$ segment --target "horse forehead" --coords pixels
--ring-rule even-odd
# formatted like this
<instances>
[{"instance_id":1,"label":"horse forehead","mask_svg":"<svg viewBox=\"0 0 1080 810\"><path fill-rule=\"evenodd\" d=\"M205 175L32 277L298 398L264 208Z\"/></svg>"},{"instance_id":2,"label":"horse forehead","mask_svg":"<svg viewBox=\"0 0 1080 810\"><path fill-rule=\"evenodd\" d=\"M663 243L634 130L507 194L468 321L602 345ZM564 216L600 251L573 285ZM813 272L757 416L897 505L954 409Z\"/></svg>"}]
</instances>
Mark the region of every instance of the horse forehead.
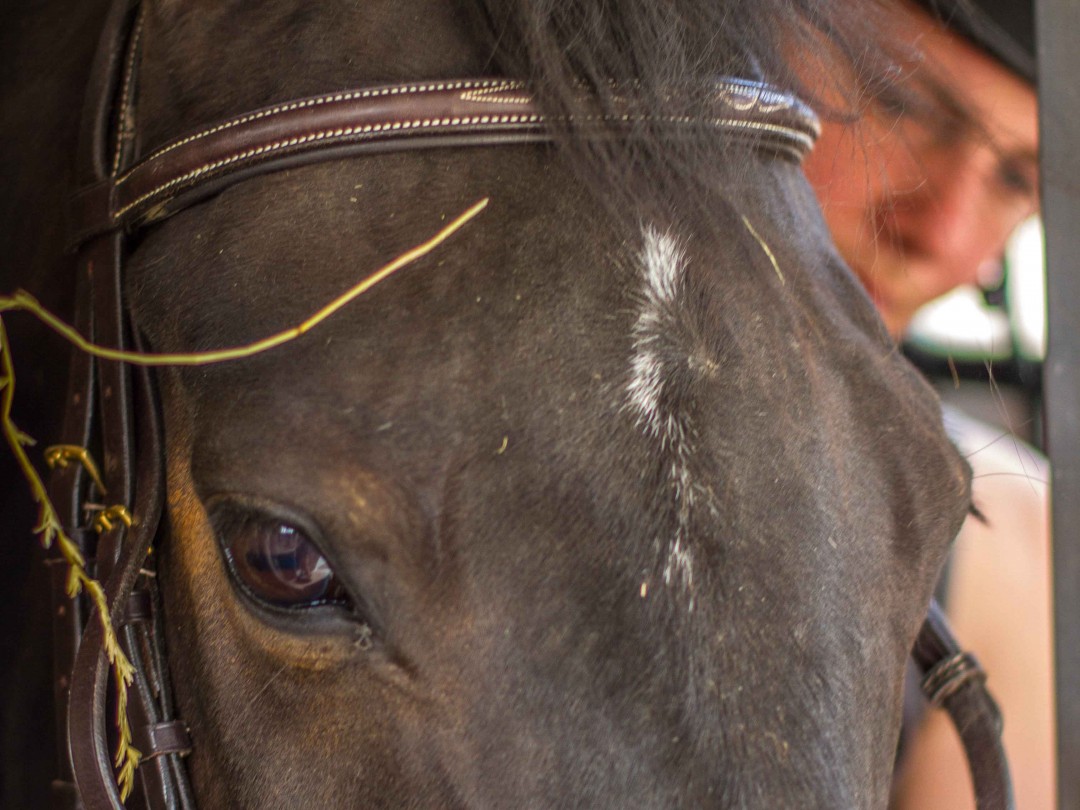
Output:
<instances>
[{"instance_id":1,"label":"horse forehead","mask_svg":"<svg viewBox=\"0 0 1080 810\"><path fill-rule=\"evenodd\" d=\"M734 220L733 247L697 248L677 226L644 221L637 233L567 260L564 249L530 246L535 255L493 246L479 235L435 262L412 268L316 334L254 364L254 376L241 365L204 377L235 390L256 390L270 379L273 407L286 414L304 407L311 420L373 449L415 430L443 448L487 448L502 463L517 463L524 452L554 455L551 463L529 471L540 479L592 479L588 494L609 513L646 511L651 522L670 522L661 571L666 584L693 583L692 536L724 534L730 543L740 522L782 523L764 507L782 494L787 503L825 517L786 525L816 541L829 540L827 520L895 536L895 521L928 505L939 513L957 510L933 492L957 493L957 463L935 422L937 405L919 382L845 310L864 307L837 266L807 270L799 240L744 218ZM185 282L193 293L176 321L198 323L227 342L260 337L251 322L269 331L309 314L342 284L340 266L326 277L324 265L378 263L366 239L353 255L325 239L325 227L313 240L258 221L206 240L198 224L180 229L188 249L200 255ZM364 196L363 184L337 178L346 211ZM889 491L903 490L909 507L889 503ZM396 237L401 249L408 247L413 224ZM705 516L722 513L731 517L706 525ZM499 266L484 268L484 250ZM330 220L341 218L341 199Z\"/></svg>"}]
</instances>

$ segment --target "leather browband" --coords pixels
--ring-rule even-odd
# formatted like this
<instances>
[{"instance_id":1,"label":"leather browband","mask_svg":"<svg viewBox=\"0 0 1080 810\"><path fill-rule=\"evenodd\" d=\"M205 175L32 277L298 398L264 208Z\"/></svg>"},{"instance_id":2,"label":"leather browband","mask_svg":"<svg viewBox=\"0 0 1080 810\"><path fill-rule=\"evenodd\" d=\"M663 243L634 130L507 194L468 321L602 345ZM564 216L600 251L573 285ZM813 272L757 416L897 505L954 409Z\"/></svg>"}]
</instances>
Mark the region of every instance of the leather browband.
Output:
<instances>
[{"instance_id":1,"label":"leather browband","mask_svg":"<svg viewBox=\"0 0 1080 810\"><path fill-rule=\"evenodd\" d=\"M163 218L246 177L299 164L361 154L418 148L550 141L553 136L538 106L521 81L479 79L385 86L297 100L253 112L182 137L158 149L121 174L82 189L73 200L72 244L76 245L117 227L126 229ZM717 80L704 114L660 121L675 133L712 132L799 162L812 146L820 130L816 115L802 101L760 83L734 79ZM595 127L598 133L627 130L645 121L630 114L614 114L572 122L576 128Z\"/></svg>"}]
</instances>

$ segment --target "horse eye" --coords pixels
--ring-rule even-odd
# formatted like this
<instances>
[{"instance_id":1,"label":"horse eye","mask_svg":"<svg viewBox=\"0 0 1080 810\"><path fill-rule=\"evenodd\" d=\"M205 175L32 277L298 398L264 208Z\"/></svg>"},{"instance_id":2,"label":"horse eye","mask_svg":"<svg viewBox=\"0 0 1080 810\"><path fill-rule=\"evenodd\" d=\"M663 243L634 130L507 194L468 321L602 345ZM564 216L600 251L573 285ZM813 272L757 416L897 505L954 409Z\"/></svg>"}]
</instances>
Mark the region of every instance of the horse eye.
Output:
<instances>
[{"instance_id":1,"label":"horse eye","mask_svg":"<svg viewBox=\"0 0 1080 810\"><path fill-rule=\"evenodd\" d=\"M220 542L232 573L248 593L257 599L272 606L288 608L304 608L330 604L350 605L349 597L333 571L325 555L304 531L288 523L266 516L248 513L238 514L230 509L214 517Z\"/></svg>"}]
</instances>

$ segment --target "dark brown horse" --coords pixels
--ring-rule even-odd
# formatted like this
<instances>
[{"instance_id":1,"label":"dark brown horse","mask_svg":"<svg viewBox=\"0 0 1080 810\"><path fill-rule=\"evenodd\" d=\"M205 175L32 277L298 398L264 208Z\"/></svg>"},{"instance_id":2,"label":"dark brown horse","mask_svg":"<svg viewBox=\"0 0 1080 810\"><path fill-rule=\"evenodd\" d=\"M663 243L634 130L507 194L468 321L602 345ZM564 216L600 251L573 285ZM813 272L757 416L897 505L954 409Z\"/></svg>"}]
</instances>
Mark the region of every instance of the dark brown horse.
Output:
<instances>
[{"instance_id":1,"label":"dark brown horse","mask_svg":"<svg viewBox=\"0 0 1080 810\"><path fill-rule=\"evenodd\" d=\"M167 518L154 554L163 595L170 677L194 745L186 764L202 807L884 807L889 792L904 664L946 549L968 508L966 469L942 432L937 401L891 345L867 298L832 249L795 155L760 137L738 140L714 129L717 78L735 74L795 91L811 67L853 71L860 34L827 4L778 0L568 3L422 0L326 4L281 0L262 4L147 0L142 14L129 134L139 157L184 133L264 106L344 88L492 75L529 81L557 143L414 151L327 161L250 178L129 236L123 284L133 331L150 351L185 352L247 343L293 325L482 197L489 207L449 242L295 341L243 361L157 372L166 447ZM3 10L3 289L29 285L70 317L72 261L63 259L68 162L103 4L40 2ZM62 353L27 325L11 338L24 362L23 425L46 440L60 383L43 360ZM3 538L15 581L27 569L21 525ZM4 788L15 802L40 796L11 768ZM626 106L631 125L582 125ZM750 98L767 118L775 94Z\"/></svg>"}]
</instances>

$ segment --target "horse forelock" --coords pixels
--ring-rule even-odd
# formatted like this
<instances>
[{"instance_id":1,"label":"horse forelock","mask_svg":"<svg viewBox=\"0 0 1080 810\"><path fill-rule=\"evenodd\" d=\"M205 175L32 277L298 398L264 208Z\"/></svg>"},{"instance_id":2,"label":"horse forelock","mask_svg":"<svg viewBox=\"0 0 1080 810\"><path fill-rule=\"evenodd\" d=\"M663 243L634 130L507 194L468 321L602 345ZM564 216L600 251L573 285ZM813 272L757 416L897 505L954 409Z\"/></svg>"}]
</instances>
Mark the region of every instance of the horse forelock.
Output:
<instances>
[{"instance_id":1,"label":"horse forelock","mask_svg":"<svg viewBox=\"0 0 1080 810\"><path fill-rule=\"evenodd\" d=\"M560 135L567 159L616 214L643 200L667 214L673 212L707 225L711 192L734 176L753 173L721 137L672 137L669 122L707 110L711 87L719 76L741 76L762 80L805 98L832 114L847 114L864 101L863 94L889 84L893 66L889 56L876 46L876 5L867 2L856 15L844 0L725 0L721 2L629 0L591 0L569 3L558 0L475 0L474 16L486 32L491 64L498 72L529 80ZM601 143L579 139L573 121L612 110L615 99L641 121L630 139L610 139Z\"/></svg>"}]
</instances>

